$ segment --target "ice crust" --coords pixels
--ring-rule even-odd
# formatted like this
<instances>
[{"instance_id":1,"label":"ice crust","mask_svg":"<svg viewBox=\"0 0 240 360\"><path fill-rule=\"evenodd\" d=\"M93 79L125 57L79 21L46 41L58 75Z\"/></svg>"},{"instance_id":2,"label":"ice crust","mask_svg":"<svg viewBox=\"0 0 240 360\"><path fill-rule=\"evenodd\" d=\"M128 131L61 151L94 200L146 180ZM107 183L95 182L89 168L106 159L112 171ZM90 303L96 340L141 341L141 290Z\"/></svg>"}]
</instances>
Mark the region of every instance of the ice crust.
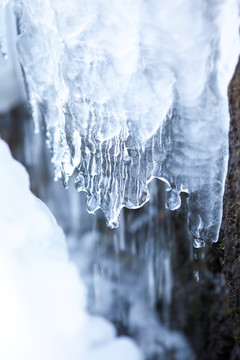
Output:
<instances>
[{"instance_id":1,"label":"ice crust","mask_svg":"<svg viewBox=\"0 0 240 360\"><path fill-rule=\"evenodd\" d=\"M195 238L195 247L203 246L206 240L217 241L222 215L222 202L228 157L228 136L229 120L227 88L237 62L239 51L239 17L238 0L140 0L132 0L125 2L121 0L73 0L66 2L62 0L13 0L20 33L17 42L19 57L25 73L36 131L43 117L46 124L48 139L57 178L62 178L66 187L71 174L77 169L76 190L87 192L87 210L94 213L99 207L103 211L110 227L117 227L121 207L135 208L143 205L149 198L148 184L154 176L167 182L168 199L167 207L173 210L181 205L180 192L188 192L189 227Z\"/></svg>"},{"instance_id":2,"label":"ice crust","mask_svg":"<svg viewBox=\"0 0 240 360\"><path fill-rule=\"evenodd\" d=\"M55 359L64 360L106 360L119 359L141 360L141 355L136 345L126 337L116 338L115 329L110 323L102 318L90 316L86 310L86 292L75 267L69 260L64 235L46 206L30 192L28 175L24 168L12 158L7 145L0 138L0 193L1 197L0 210L0 280L1 286L0 309L0 358L6 360L51 360Z\"/></svg>"}]
</instances>

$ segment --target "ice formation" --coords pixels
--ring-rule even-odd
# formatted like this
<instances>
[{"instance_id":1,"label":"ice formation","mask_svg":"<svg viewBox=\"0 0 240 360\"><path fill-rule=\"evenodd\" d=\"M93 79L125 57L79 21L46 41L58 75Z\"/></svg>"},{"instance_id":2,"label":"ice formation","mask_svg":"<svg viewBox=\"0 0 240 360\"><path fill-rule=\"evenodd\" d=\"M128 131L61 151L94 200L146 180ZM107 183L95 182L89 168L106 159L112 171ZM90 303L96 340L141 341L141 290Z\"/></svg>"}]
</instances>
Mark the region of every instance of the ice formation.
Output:
<instances>
[{"instance_id":1,"label":"ice formation","mask_svg":"<svg viewBox=\"0 0 240 360\"><path fill-rule=\"evenodd\" d=\"M149 198L148 184L154 176L167 182L168 199L167 207L174 210L181 205L180 192L187 192L189 210L188 223L197 247L203 245L205 240L217 241L222 213L222 199L228 159L228 133L229 121L227 88L235 67L239 52L239 29L238 0L132 0L125 2L121 0L73 0L66 2L62 0L12 0L19 31L17 43L19 58L24 69L36 130L44 117L49 144L53 154L52 159L55 168L56 178L62 178L66 186L71 175L77 168L76 189L87 193L87 210L94 213L99 207L104 211L109 227L117 226L121 207L135 208L144 204Z\"/></svg>"},{"instance_id":2,"label":"ice formation","mask_svg":"<svg viewBox=\"0 0 240 360\"><path fill-rule=\"evenodd\" d=\"M140 360L141 356L135 344L127 338L115 338L115 330L109 322L101 318L88 315L86 308L85 289L78 276L77 271L73 264L69 261L64 236L47 207L30 192L28 176L23 166L13 160L6 144L0 139L0 192L1 196L0 211L0 282L1 286L0 307L0 358L6 360L56 360L108 360L117 359L128 358L132 360Z\"/></svg>"},{"instance_id":3,"label":"ice formation","mask_svg":"<svg viewBox=\"0 0 240 360\"><path fill-rule=\"evenodd\" d=\"M26 100L21 71L19 62L17 57L16 44L15 46L16 36L16 24L14 16L9 5L3 10L3 4L0 0L0 85L0 113L5 113L15 106ZM3 22L3 16L6 15L7 19L6 23ZM7 56L7 60L3 58Z\"/></svg>"}]
</instances>

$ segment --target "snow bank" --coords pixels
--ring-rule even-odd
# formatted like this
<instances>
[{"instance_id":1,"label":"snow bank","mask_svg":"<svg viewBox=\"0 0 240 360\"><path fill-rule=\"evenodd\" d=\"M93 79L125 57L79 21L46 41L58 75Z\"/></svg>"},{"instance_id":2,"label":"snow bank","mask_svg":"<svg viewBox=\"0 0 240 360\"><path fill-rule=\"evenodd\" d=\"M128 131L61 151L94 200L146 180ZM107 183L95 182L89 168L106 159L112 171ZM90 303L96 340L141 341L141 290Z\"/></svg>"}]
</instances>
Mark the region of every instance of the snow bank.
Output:
<instances>
[{"instance_id":1,"label":"snow bank","mask_svg":"<svg viewBox=\"0 0 240 360\"><path fill-rule=\"evenodd\" d=\"M86 309L85 289L73 264L69 261L63 232L46 206L30 192L28 175L23 166L13 159L6 144L0 140L0 244L0 335L0 358L6 360L67 360L99 360L126 359L137 360L141 359L140 353L132 341L126 338L115 339L115 330L111 324L101 318L88 316Z\"/></svg>"}]
</instances>

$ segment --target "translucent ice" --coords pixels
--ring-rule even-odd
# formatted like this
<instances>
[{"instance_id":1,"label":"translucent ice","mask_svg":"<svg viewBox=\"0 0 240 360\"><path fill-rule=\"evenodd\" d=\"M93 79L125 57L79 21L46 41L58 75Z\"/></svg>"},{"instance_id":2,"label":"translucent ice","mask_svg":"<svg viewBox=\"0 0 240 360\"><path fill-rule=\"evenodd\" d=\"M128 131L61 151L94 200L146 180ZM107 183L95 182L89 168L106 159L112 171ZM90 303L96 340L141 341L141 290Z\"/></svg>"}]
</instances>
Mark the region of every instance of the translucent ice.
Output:
<instances>
[{"instance_id":1,"label":"translucent ice","mask_svg":"<svg viewBox=\"0 0 240 360\"><path fill-rule=\"evenodd\" d=\"M126 338L115 338L115 329L110 323L100 317L91 317L86 310L85 289L78 276L77 271L73 264L69 261L64 236L47 207L30 192L27 172L20 164L13 160L6 144L0 139L0 194L1 198L0 207L0 282L1 286L0 307L0 358L6 360L67 360L108 360L117 359L128 358L132 360L141 360L139 351L132 341Z\"/></svg>"},{"instance_id":2,"label":"translucent ice","mask_svg":"<svg viewBox=\"0 0 240 360\"><path fill-rule=\"evenodd\" d=\"M46 123L48 137L57 178L62 178L66 187L70 175L77 169L76 190L87 192L87 207L89 212L95 212L98 208L102 209L110 226L117 226L121 207L137 208L149 199L148 183L154 176L163 180L168 184L168 207L174 210L181 205L180 192L189 193L189 227L196 239L195 246L203 245L205 240L217 241L222 212L222 200L228 155L228 130L229 122L227 88L235 67L239 52L239 34L238 0L146 0L132 0L125 2L121 0L73 0L66 2L62 0L13 0L14 7L19 26L18 49L19 57L24 69L36 128L43 117Z\"/></svg>"},{"instance_id":3,"label":"translucent ice","mask_svg":"<svg viewBox=\"0 0 240 360\"><path fill-rule=\"evenodd\" d=\"M6 30L5 13L5 9L7 1L8 0L0 0L0 54L1 52L3 56L6 57L7 53L6 36Z\"/></svg>"},{"instance_id":4,"label":"translucent ice","mask_svg":"<svg viewBox=\"0 0 240 360\"><path fill-rule=\"evenodd\" d=\"M0 113L6 112L18 104L26 100L21 71L20 66L18 59L16 47L16 24L14 15L11 9L10 4L5 4L5 1L0 1L0 85Z\"/></svg>"}]
</instances>

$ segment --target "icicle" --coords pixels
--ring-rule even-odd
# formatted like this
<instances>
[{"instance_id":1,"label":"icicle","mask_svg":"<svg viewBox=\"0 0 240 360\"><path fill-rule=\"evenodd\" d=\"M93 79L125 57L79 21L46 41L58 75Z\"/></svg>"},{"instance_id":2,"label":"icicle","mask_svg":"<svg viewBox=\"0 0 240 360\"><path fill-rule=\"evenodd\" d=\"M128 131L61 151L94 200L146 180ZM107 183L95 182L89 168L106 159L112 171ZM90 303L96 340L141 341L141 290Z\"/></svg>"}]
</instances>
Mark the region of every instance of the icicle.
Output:
<instances>
[{"instance_id":1,"label":"icicle","mask_svg":"<svg viewBox=\"0 0 240 360\"><path fill-rule=\"evenodd\" d=\"M0 0L0 51L5 59L6 57L7 59L7 42L6 34L5 15L5 8L8 1L9 0Z\"/></svg>"},{"instance_id":2,"label":"icicle","mask_svg":"<svg viewBox=\"0 0 240 360\"><path fill-rule=\"evenodd\" d=\"M207 240L217 242L222 213L222 201L228 156L228 130L229 122L227 88L237 62L239 51L239 34L238 0L201 0L196 3L191 0L111 1L101 1L72 0L66 4L63 0L36 1L28 0L15 0L15 11L19 21L21 34L18 40L19 55L27 78L31 102L34 106L34 113L44 117L57 178L62 178L65 186L76 167L79 173L76 179L76 189L87 193L87 208L90 213L102 208L110 227L118 226L121 207L136 208L142 206L149 198L148 184L154 176L165 180L169 185L169 198L166 205L173 210L181 205L180 192L189 193L189 226L196 240L195 245L200 246Z\"/></svg>"}]
</instances>

